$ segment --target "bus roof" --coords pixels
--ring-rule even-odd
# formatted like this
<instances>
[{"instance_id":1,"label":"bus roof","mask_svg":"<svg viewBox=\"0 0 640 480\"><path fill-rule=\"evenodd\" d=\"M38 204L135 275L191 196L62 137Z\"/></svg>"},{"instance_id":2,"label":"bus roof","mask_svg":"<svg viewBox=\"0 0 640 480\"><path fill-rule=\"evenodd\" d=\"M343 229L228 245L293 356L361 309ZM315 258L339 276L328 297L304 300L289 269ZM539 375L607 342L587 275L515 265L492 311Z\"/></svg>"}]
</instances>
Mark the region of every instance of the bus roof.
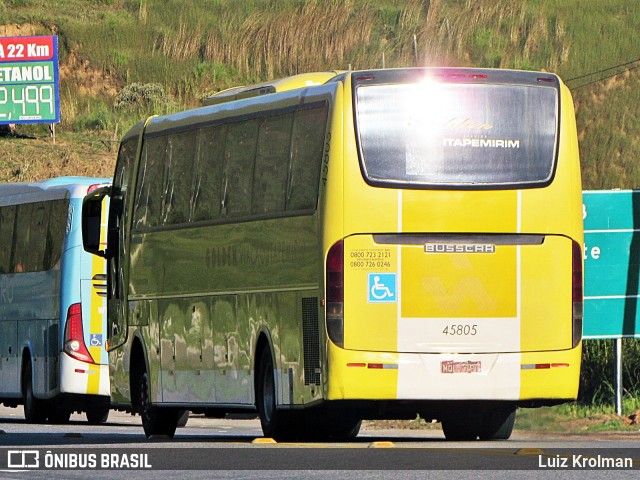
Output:
<instances>
[{"instance_id":1,"label":"bus roof","mask_svg":"<svg viewBox=\"0 0 640 480\"><path fill-rule=\"evenodd\" d=\"M0 197L6 197L18 195L33 195L47 191L57 192L64 191L69 191L72 195L77 187L86 187L83 189L86 193L86 188L92 185L102 185L111 183L111 178L105 178L85 177L75 176L62 176L38 182L25 182L0 184Z\"/></svg>"},{"instance_id":2,"label":"bus roof","mask_svg":"<svg viewBox=\"0 0 640 480\"><path fill-rule=\"evenodd\" d=\"M317 72L300 74L275 80L263 82L248 86L233 87L222 91L204 99L202 104L206 106L229 102L234 100L253 97L278 92L292 90L325 83L343 72L339 71L328 71L326 72Z\"/></svg>"},{"instance_id":3,"label":"bus roof","mask_svg":"<svg viewBox=\"0 0 640 480\"><path fill-rule=\"evenodd\" d=\"M501 78L505 77L512 78L531 78L542 75L549 77L557 77L549 72L539 72L519 70L496 69L465 67L413 67L411 68L399 68L353 71L341 71L337 70L331 71L306 73L245 86L233 87L222 91L202 100L204 106L220 104L240 99L254 97L272 93L280 92L322 84L346 73L357 74L396 75L400 72L407 74L415 74L415 72L425 72L449 81L465 81L465 77L474 78L489 74L493 77Z\"/></svg>"}]
</instances>

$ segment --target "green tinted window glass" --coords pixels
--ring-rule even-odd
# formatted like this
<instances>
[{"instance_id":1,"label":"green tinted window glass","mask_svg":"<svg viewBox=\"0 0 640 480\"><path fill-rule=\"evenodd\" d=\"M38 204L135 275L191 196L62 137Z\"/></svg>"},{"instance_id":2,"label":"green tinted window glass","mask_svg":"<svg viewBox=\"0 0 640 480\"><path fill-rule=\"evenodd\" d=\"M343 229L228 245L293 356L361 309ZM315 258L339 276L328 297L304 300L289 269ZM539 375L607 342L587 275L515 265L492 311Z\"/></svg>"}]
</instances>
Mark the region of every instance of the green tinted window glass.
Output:
<instances>
[{"instance_id":1,"label":"green tinted window glass","mask_svg":"<svg viewBox=\"0 0 640 480\"><path fill-rule=\"evenodd\" d=\"M57 264L61 257L65 236L67 232L69 209L69 200L61 199L50 202L49 219L47 231L44 258L44 269L49 270Z\"/></svg>"},{"instance_id":2,"label":"green tinted window glass","mask_svg":"<svg viewBox=\"0 0 640 480\"><path fill-rule=\"evenodd\" d=\"M137 137L121 144L112 186L111 201L117 198L118 207L110 210L109 214L111 218L115 215L120 215L122 211L126 211L126 204L130 201L126 193L130 186L132 179L131 180L132 167L136 157Z\"/></svg>"},{"instance_id":3,"label":"green tinted window glass","mask_svg":"<svg viewBox=\"0 0 640 480\"><path fill-rule=\"evenodd\" d=\"M192 221L202 221L220 218L221 209L221 196L223 189L222 173L223 169L226 136L227 128L225 124L219 126L202 128L198 133L197 140L196 163L194 167L195 173L194 184L192 196Z\"/></svg>"},{"instance_id":4,"label":"green tinted window glass","mask_svg":"<svg viewBox=\"0 0 640 480\"><path fill-rule=\"evenodd\" d=\"M22 204L17 207L17 226L19 227L14 230L14 272L19 273L27 272L28 263L30 254L29 246L31 220L33 209L33 204Z\"/></svg>"},{"instance_id":5,"label":"green tinted window glass","mask_svg":"<svg viewBox=\"0 0 640 480\"><path fill-rule=\"evenodd\" d=\"M168 136L166 163L166 169L163 193L162 223L168 225L189 222L194 158L196 149L197 131L186 131Z\"/></svg>"},{"instance_id":6,"label":"green tinted window glass","mask_svg":"<svg viewBox=\"0 0 640 480\"><path fill-rule=\"evenodd\" d=\"M293 120L293 113L268 117L260 119L252 194L252 205L251 212L255 214L274 212L281 212L285 210L285 201Z\"/></svg>"},{"instance_id":7,"label":"green tinted window glass","mask_svg":"<svg viewBox=\"0 0 640 480\"><path fill-rule=\"evenodd\" d=\"M295 112L291 153L291 166L290 183L288 191L286 207L288 211L316 209L318 189L322 158L327 117L327 106L300 110Z\"/></svg>"},{"instance_id":8,"label":"green tinted window glass","mask_svg":"<svg viewBox=\"0 0 640 480\"><path fill-rule=\"evenodd\" d=\"M163 136L145 140L143 147L138 174L136 190L137 194L133 218L133 228L150 227L158 225L163 198L162 193L164 165L165 157L167 150L167 137Z\"/></svg>"},{"instance_id":9,"label":"green tinted window glass","mask_svg":"<svg viewBox=\"0 0 640 480\"><path fill-rule=\"evenodd\" d=\"M223 215L232 216L241 216L249 214L251 210L251 202L254 167L259 119L250 119L250 120L229 124L225 152L224 182L223 193Z\"/></svg>"},{"instance_id":10,"label":"green tinted window glass","mask_svg":"<svg viewBox=\"0 0 640 480\"><path fill-rule=\"evenodd\" d=\"M16 210L16 206L5 206L0 209L0 273L12 273L13 269L12 256L14 243L13 238Z\"/></svg>"},{"instance_id":11,"label":"green tinted window glass","mask_svg":"<svg viewBox=\"0 0 640 480\"><path fill-rule=\"evenodd\" d=\"M30 228L29 245L29 255L27 256L25 269L32 272L45 270L45 257L46 243L50 209L50 202L39 202L33 204Z\"/></svg>"}]
</instances>

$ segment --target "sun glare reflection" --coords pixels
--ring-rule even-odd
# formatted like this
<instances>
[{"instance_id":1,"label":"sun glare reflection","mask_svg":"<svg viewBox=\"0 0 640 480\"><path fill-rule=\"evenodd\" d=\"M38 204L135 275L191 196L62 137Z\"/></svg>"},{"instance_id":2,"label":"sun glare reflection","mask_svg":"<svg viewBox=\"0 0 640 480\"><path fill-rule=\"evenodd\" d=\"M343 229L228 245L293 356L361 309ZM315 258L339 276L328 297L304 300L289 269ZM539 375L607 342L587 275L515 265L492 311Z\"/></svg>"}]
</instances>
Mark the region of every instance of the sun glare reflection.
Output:
<instances>
[{"instance_id":1,"label":"sun glare reflection","mask_svg":"<svg viewBox=\"0 0 640 480\"><path fill-rule=\"evenodd\" d=\"M404 98L404 103L405 110L408 114L409 127L427 129L424 133L442 127L443 118L449 118L455 115L455 102L451 92L450 86L437 81L428 77L417 83L412 85L406 90Z\"/></svg>"}]
</instances>

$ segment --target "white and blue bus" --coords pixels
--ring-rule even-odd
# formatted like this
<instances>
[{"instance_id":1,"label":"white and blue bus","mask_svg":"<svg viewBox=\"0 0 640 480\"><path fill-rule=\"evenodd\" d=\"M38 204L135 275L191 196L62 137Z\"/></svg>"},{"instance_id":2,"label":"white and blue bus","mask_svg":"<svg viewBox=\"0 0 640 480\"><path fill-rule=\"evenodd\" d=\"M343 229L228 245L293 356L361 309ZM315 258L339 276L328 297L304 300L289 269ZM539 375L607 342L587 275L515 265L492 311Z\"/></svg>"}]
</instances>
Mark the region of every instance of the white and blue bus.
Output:
<instances>
[{"instance_id":1,"label":"white and blue bus","mask_svg":"<svg viewBox=\"0 0 640 480\"><path fill-rule=\"evenodd\" d=\"M106 422L110 408L108 358L104 348L106 321L106 281L104 260L83 251L81 219L83 197L94 189L110 183L109 179L82 177L61 177L35 183L0 183L0 402L11 408L23 404L26 421L32 423L66 423L74 411L85 412L89 423ZM101 240L104 244L105 228L98 228Z\"/></svg>"}]
</instances>

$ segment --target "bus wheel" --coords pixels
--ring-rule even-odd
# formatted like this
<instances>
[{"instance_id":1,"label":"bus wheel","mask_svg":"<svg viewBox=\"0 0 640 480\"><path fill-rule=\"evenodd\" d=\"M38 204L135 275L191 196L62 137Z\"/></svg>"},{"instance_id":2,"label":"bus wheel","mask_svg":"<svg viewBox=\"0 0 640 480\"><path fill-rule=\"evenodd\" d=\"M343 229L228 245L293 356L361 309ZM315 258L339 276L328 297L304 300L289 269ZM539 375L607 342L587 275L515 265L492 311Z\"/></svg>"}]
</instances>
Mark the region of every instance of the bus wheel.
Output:
<instances>
[{"instance_id":1,"label":"bus wheel","mask_svg":"<svg viewBox=\"0 0 640 480\"><path fill-rule=\"evenodd\" d=\"M22 391L24 410L24 415L27 423L45 423L47 415L44 402L36 398L33 393L32 370L31 360L28 360L25 365L22 380Z\"/></svg>"},{"instance_id":2,"label":"bus wheel","mask_svg":"<svg viewBox=\"0 0 640 480\"><path fill-rule=\"evenodd\" d=\"M190 411L188 410L180 410L178 415L178 419L177 426L180 427L185 427L188 421L190 415Z\"/></svg>"},{"instance_id":3,"label":"bus wheel","mask_svg":"<svg viewBox=\"0 0 640 480\"><path fill-rule=\"evenodd\" d=\"M55 406L51 406L48 413L48 419L49 423L56 424L65 424L69 422L71 414L71 411L59 408Z\"/></svg>"},{"instance_id":4,"label":"bus wheel","mask_svg":"<svg viewBox=\"0 0 640 480\"><path fill-rule=\"evenodd\" d=\"M500 408L494 408L487 411L483 418L483 420L479 435L480 440L506 440L510 438L515 423L516 411L515 407L504 407Z\"/></svg>"},{"instance_id":5,"label":"bus wheel","mask_svg":"<svg viewBox=\"0 0 640 480\"><path fill-rule=\"evenodd\" d=\"M140 397L139 401L141 408L140 412L144 431L147 438L154 436L165 436L173 439L178 422L179 410L172 408L160 408L152 405L149 394L150 390L149 379L147 371L143 368L140 377L140 386L139 391Z\"/></svg>"},{"instance_id":6,"label":"bus wheel","mask_svg":"<svg viewBox=\"0 0 640 480\"><path fill-rule=\"evenodd\" d=\"M275 377L275 370L269 348L264 348L260 358L257 380L256 391L256 402L263 433L266 437L274 438L280 440L288 440L296 436L294 429L298 422L288 421L293 419L288 417L287 413L277 409L276 402Z\"/></svg>"},{"instance_id":7,"label":"bus wheel","mask_svg":"<svg viewBox=\"0 0 640 480\"><path fill-rule=\"evenodd\" d=\"M106 423L109 415L110 411L109 407L96 407L86 411L86 416L88 423L93 425Z\"/></svg>"},{"instance_id":8,"label":"bus wheel","mask_svg":"<svg viewBox=\"0 0 640 480\"><path fill-rule=\"evenodd\" d=\"M362 421L357 418L344 417L334 424L329 426L328 431L328 436L331 440L338 441L346 441L354 439L358 434L360 430Z\"/></svg>"},{"instance_id":9,"label":"bus wheel","mask_svg":"<svg viewBox=\"0 0 640 480\"><path fill-rule=\"evenodd\" d=\"M474 411L470 412L466 411L457 411L441 420L443 432L447 441L472 441L478 438L481 425L481 417L482 413Z\"/></svg>"},{"instance_id":10,"label":"bus wheel","mask_svg":"<svg viewBox=\"0 0 640 480\"><path fill-rule=\"evenodd\" d=\"M311 439L322 441L348 441L353 439L358 435L362 422L360 418L353 413L349 412L320 410L315 412L313 409L306 412L306 420L305 424L306 430L306 436Z\"/></svg>"}]
</instances>

